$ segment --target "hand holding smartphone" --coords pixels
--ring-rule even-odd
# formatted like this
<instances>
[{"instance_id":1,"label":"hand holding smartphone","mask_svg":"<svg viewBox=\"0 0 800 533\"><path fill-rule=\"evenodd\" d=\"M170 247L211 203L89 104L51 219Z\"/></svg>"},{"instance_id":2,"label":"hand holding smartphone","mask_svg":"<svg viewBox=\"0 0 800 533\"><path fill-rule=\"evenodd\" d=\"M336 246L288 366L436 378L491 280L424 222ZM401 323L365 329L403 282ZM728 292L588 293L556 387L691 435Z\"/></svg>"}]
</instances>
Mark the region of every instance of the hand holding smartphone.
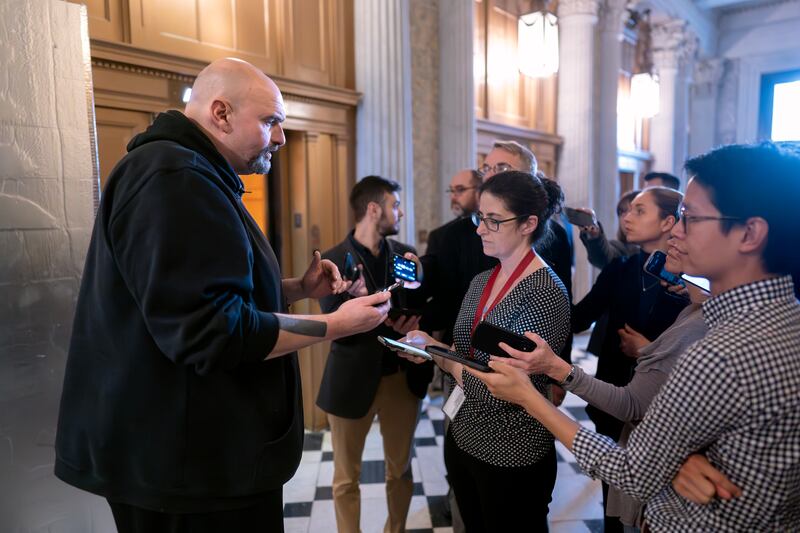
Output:
<instances>
[{"instance_id":1,"label":"hand holding smartphone","mask_svg":"<svg viewBox=\"0 0 800 533\"><path fill-rule=\"evenodd\" d=\"M564 207L564 213L568 221L574 225L583 228L583 227L596 226L597 222L594 215L583 210L570 207Z\"/></svg>"},{"instance_id":2,"label":"hand holding smartphone","mask_svg":"<svg viewBox=\"0 0 800 533\"><path fill-rule=\"evenodd\" d=\"M432 360L431 354L425 349L406 343L381 336L378 336L378 341L389 349L396 351L400 351L414 356L421 357L427 360Z\"/></svg>"},{"instance_id":3,"label":"hand holding smartphone","mask_svg":"<svg viewBox=\"0 0 800 533\"><path fill-rule=\"evenodd\" d=\"M688 284L692 285L707 294L710 292L710 284L708 280L704 278L689 276L682 274L677 274L667 271L665 267L667 256L663 251L657 250L650 255L643 268L645 272L669 284L684 287Z\"/></svg>"},{"instance_id":4,"label":"hand holding smartphone","mask_svg":"<svg viewBox=\"0 0 800 533\"><path fill-rule=\"evenodd\" d=\"M531 339L490 323L482 321L477 326L472 336L471 341L472 347L485 353L492 355L503 357L508 357L508 354L498 345L502 342L517 350L525 352L531 352L536 348L536 344Z\"/></svg>"}]
</instances>

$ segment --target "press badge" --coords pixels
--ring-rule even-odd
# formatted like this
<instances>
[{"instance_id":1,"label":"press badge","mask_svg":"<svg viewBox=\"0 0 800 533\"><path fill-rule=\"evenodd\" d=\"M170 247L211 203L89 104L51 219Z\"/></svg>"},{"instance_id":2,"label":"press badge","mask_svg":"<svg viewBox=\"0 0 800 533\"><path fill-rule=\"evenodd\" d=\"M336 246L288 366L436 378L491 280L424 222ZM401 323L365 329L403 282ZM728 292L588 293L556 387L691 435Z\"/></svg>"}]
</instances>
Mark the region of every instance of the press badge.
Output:
<instances>
[{"instance_id":1,"label":"press badge","mask_svg":"<svg viewBox=\"0 0 800 533\"><path fill-rule=\"evenodd\" d=\"M465 395L463 390L460 386L456 385L445 404L443 405L442 409L444 413L451 421L454 420L458 412L462 406L465 400Z\"/></svg>"}]
</instances>

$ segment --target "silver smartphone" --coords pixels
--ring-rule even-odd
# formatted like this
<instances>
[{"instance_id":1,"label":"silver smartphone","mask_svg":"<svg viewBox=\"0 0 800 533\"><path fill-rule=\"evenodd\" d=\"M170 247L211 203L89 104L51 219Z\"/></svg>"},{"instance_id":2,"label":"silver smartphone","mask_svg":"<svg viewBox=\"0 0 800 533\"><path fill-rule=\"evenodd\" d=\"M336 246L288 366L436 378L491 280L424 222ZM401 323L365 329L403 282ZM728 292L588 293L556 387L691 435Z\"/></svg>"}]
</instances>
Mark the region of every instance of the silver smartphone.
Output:
<instances>
[{"instance_id":1,"label":"silver smartphone","mask_svg":"<svg viewBox=\"0 0 800 533\"><path fill-rule=\"evenodd\" d=\"M416 356L421 357L427 360L432 360L432 356L422 348L381 336L378 336L378 341L385 346L390 349L404 352Z\"/></svg>"}]
</instances>

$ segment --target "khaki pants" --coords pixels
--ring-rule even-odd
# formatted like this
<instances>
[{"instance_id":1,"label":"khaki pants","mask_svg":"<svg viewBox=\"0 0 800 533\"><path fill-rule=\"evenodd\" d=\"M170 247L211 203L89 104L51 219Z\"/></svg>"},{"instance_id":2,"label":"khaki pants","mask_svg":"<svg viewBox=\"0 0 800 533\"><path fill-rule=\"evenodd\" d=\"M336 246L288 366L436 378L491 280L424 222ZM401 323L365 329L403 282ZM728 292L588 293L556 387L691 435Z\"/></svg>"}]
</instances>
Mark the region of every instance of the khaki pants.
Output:
<instances>
[{"instance_id":1,"label":"khaki pants","mask_svg":"<svg viewBox=\"0 0 800 533\"><path fill-rule=\"evenodd\" d=\"M398 533L405 530L405 524L413 491L413 480L411 470L411 449L421 401L408 390L405 371L390 375L382 377L372 405L367 415L358 419L349 419L327 414L331 428L334 460L333 496L339 533L356 533L360 531L360 497L359 480L361 471L362 455L366 438L374 418L377 413L383 441L388 516L384 532Z\"/></svg>"}]
</instances>

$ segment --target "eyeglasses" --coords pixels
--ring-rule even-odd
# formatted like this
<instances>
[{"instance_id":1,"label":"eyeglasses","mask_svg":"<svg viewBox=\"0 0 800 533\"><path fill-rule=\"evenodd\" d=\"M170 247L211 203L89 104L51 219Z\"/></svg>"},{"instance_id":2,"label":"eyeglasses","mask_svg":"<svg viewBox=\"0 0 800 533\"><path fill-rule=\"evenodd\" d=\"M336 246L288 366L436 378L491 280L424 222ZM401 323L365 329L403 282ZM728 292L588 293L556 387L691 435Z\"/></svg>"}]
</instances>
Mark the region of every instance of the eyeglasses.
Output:
<instances>
[{"instance_id":1,"label":"eyeglasses","mask_svg":"<svg viewBox=\"0 0 800 533\"><path fill-rule=\"evenodd\" d=\"M448 194L458 196L469 190L478 188L475 186L471 186L467 187L463 186L457 186L455 187L449 187L444 191Z\"/></svg>"},{"instance_id":2,"label":"eyeglasses","mask_svg":"<svg viewBox=\"0 0 800 533\"><path fill-rule=\"evenodd\" d=\"M498 163L495 165L491 166L485 163L477 170L484 176L489 173L496 174L502 172L508 171L513 169L512 165L505 163Z\"/></svg>"},{"instance_id":3,"label":"eyeglasses","mask_svg":"<svg viewBox=\"0 0 800 533\"><path fill-rule=\"evenodd\" d=\"M473 213L471 216L472 223L477 227L483 222L488 231L495 232L499 231L501 224L512 221L529 217L531 215L521 215L502 220L498 220L491 218L485 217L477 213Z\"/></svg>"},{"instance_id":4,"label":"eyeglasses","mask_svg":"<svg viewBox=\"0 0 800 533\"><path fill-rule=\"evenodd\" d=\"M746 220L742 217L720 216L710 216L690 215L686 214L686 209L682 205L679 211L684 233L688 235L688 227L690 222L696 222L709 221L713 220L718 221L726 220L733 221L741 221Z\"/></svg>"}]
</instances>

